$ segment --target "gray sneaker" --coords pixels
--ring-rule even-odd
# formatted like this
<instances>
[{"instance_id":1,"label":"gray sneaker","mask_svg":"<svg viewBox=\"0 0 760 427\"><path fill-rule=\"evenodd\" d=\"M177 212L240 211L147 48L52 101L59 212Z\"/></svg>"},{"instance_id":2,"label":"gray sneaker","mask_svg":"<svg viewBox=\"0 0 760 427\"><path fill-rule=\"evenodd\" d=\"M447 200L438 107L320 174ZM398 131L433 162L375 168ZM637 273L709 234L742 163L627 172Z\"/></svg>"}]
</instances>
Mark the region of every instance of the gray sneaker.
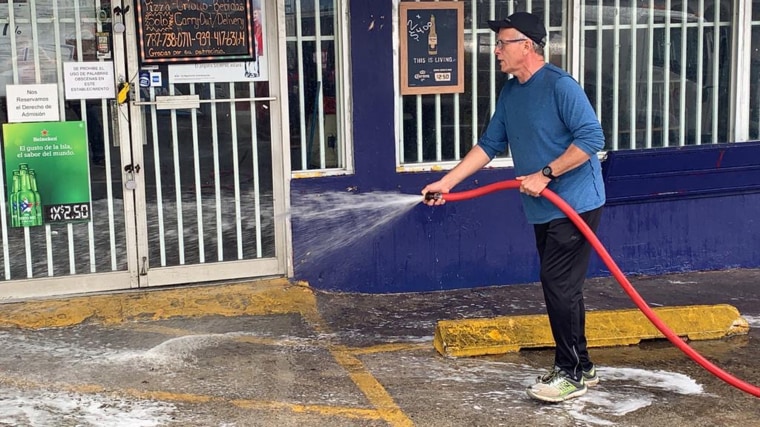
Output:
<instances>
[{"instance_id":1,"label":"gray sneaker","mask_svg":"<svg viewBox=\"0 0 760 427\"><path fill-rule=\"evenodd\" d=\"M583 381L589 388L595 386L599 383L599 379L594 365L590 370L586 371L582 371ZM553 372L559 368L555 367L546 374L537 377L537 382L548 382L553 374Z\"/></svg>"},{"instance_id":2,"label":"gray sneaker","mask_svg":"<svg viewBox=\"0 0 760 427\"><path fill-rule=\"evenodd\" d=\"M589 387L595 386L599 383L599 379L594 365L590 370L582 372L583 382Z\"/></svg>"},{"instance_id":3,"label":"gray sneaker","mask_svg":"<svg viewBox=\"0 0 760 427\"><path fill-rule=\"evenodd\" d=\"M547 402L560 402L565 400L583 395L587 392L587 387L583 380L578 382L568 377L566 373L561 370L555 369L544 376L539 377L538 382L527 389L527 395L534 399Z\"/></svg>"}]
</instances>

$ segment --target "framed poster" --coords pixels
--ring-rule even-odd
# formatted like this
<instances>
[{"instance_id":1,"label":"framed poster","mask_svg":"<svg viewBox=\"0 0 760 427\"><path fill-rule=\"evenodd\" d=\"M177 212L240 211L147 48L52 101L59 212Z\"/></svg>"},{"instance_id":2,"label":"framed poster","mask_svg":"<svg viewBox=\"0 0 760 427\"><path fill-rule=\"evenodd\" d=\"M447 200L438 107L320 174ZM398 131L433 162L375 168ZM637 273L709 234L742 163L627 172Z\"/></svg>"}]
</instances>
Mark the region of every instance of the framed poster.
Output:
<instances>
[{"instance_id":1,"label":"framed poster","mask_svg":"<svg viewBox=\"0 0 760 427\"><path fill-rule=\"evenodd\" d=\"M7 185L7 198L11 227L21 227L40 226L46 224L91 221L91 194L89 168L89 153L86 130L86 123L82 120L61 122L10 123L3 124L3 153L5 161L5 177Z\"/></svg>"},{"instance_id":2,"label":"framed poster","mask_svg":"<svg viewBox=\"0 0 760 427\"><path fill-rule=\"evenodd\" d=\"M253 22L253 14L251 0L229 0L222 2L215 0L195 0L191 2L172 0L137 0L137 11L138 50L141 64L178 63L209 61L256 61Z\"/></svg>"},{"instance_id":3,"label":"framed poster","mask_svg":"<svg viewBox=\"0 0 760 427\"><path fill-rule=\"evenodd\" d=\"M464 1L441 1L439 2L401 2L399 6L400 14L400 34L401 95L417 94L464 93Z\"/></svg>"}]
</instances>

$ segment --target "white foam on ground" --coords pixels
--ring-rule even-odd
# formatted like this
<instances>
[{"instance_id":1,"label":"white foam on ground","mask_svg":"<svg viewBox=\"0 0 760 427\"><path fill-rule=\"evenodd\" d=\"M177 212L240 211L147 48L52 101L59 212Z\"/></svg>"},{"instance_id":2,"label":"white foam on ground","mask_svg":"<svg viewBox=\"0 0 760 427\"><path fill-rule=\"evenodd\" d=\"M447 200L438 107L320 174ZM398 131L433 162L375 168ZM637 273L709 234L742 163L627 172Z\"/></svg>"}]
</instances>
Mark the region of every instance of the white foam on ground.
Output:
<instances>
[{"instance_id":1,"label":"white foam on ground","mask_svg":"<svg viewBox=\"0 0 760 427\"><path fill-rule=\"evenodd\" d=\"M592 387L584 396L565 402L562 406L567 406L567 411L578 421L600 426L615 425L614 419L649 406L656 402L657 397L649 391L654 388L686 395L703 394L703 388L687 375L661 370L652 371L633 368L619 368L599 367L597 370L601 380L600 386ZM613 391L606 391L612 387Z\"/></svg>"},{"instance_id":2,"label":"white foam on ground","mask_svg":"<svg viewBox=\"0 0 760 427\"><path fill-rule=\"evenodd\" d=\"M750 327L756 328L760 327L760 316L756 316L742 315L743 318L749 323Z\"/></svg>"},{"instance_id":3,"label":"white foam on ground","mask_svg":"<svg viewBox=\"0 0 760 427\"><path fill-rule=\"evenodd\" d=\"M597 367L601 381L599 385L591 388L585 395L556 405L540 405L537 409L525 392L526 388L533 384L538 376L547 372L530 366L483 359L440 359L440 363L431 363L429 358L422 356L406 356L399 359L399 365L404 367L406 372L422 372L421 381L430 381L437 387L449 390L446 384L459 383L454 389L474 389L478 391L463 392L462 396L457 397L462 405L472 408L479 407L486 411L505 412L529 408L542 418L552 419L573 419L581 425L606 426L618 425L620 417L656 404L662 400L656 393L663 391L685 395L703 394L703 387L690 377L676 372L630 368ZM501 387L484 389L482 384L494 384L493 378L503 378ZM395 370L399 367L388 367Z\"/></svg>"},{"instance_id":4,"label":"white foam on ground","mask_svg":"<svg viewBox=\"0 0 760 427\"><path fill-rule=\"evenodd\" d=\"M44 390L26 390L0 389L0 425L25 426L50 426L73 425L80 427L152 427L170 423L174 417L176 409L174 405L157 401L119 399L98 395L52 392Z\"/></svg>"},{"instance_id":5,"label":"white foam on ground","mask_svg":"<svg viewBox=\"0 0 760 427\"><path fill-rule=\"evenodd\" d=\"M606 381L626 381L635 385L635 387L658 388L663 390L685 395L702 394L704 388L691 378L685 375L668 371L658 370L652 371L633 368L612 368L600 367L598 370L600 377Z\"/></svg>"},{"instance_id":6,"label":"white foam on ground","mask_svg":"<svg viewBox=\"0 0 760 427\"><path fill-rule=\"evenodd\" d=\"M242 337L267 338L257 334L241 332L227 332L229 333L188 335L169 339L147 350L136 350L112 352L103 355L101 362L121 364L126 364L130 363L138 366L152 368L159 368L171 370L195 366L198 361L196 353L204 349L215 347L225 342L230 342ZM307 351L313 348L317 348L310 339L290 336L286 337L269 338L281 345L286 345L290 348L296 348L300 351Z\"/></svg>"},{"instance_id":7,"label":"white foam on ground","mask_svg":"<svg viewBox=\"0 0 760 427\"><path fill-rule=\"evenodd\" d=\"M88 347L77 344L73 344L65 341L36 335L22 335L5 331L0 331L0 338L3 348L8 349L8 354L33 354L37 353L46 354L58 357L75 359L78 361L89 360L100 356L106 351L112 351L108 348L94 347Z\"/></svg>"},{"instance_id":8,"label":"white foam on ground","mask_svg":"<svg viewBox=\"0 0 760 427\"><path fill-rule=\"evenodd\" d=\"M202 334L177 337L165 341L156 346L145 351L140 351L118 352L110 355L106 355L106 360L110 362L123 363L134 362L141 365L147 365L151 367L157 367L173 369L192 365L197 362L197 358L194 353L201 349L218 346L220 342L231 339L224 334Z\"/></svg>"}]
</instances>

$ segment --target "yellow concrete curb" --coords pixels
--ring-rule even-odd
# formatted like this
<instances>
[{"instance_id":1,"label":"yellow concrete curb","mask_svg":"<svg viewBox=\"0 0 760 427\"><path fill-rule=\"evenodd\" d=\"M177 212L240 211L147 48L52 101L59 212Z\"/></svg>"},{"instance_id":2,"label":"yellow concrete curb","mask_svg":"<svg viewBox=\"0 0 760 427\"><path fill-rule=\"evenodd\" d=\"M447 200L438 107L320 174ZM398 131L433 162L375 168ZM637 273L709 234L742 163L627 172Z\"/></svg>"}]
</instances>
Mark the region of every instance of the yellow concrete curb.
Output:
<instances>
[{"instance_id":1,"label":"yellow concrete curb","mask_svg":"<svg viewBox=\"0 0 760 427\"><path fill-rule=\"evenodd\" d=\"M547 315L525 315L480 319L440 320L435 328L434 346L440 354L453 357L465 357L514 352L527 348L554 347ZM709 306L661 307L653 309L659 318L678 335L693 340L715 339L730 335L747 334L750 326L734 306L722 304ZM586 334L589 347L623 346L637 344L642 340L664 337L638 309L589 311L586 317Z\"/></svg>"},{"instance_id":2,"label":"yellow concrete curb","mask_svg":"<svg viewBox=\"0 0 760 427\"><path fill-rule=\"evenodd\" d=\"M212 315L229 316L297 313L309 320L316 316L316 299L311 289L303 283L294 284L285 279L267 279L244 283L131 290L106 294L87 295L57 299L37 300L0 304L0 327L42 328L70 326L87 322L102 324L111 324L134 320L155 320L176 317L195 317Z\"/></svg>"}]
</instances>

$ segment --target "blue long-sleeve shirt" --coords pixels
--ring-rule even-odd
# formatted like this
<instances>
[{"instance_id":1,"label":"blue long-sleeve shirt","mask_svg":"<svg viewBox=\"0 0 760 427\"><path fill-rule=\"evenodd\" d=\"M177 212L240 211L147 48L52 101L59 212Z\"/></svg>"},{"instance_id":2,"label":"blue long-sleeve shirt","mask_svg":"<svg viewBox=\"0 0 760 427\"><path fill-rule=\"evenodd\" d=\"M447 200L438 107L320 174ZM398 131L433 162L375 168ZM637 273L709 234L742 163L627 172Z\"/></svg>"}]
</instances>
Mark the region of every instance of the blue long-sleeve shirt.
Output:
<instances>
[{"instance_id":1,"label":"blue long-sleeve shirt","mask_svg":"<svg viewBox=\"0 0 760 427\"><path fill-rule=\"evenodd\" d=\"M495 112L478 144L490 158L510 148L517 176L532 174L540 170L561 155L573 144L590 155L590 159L574 169L565 173L550 183L548 188L555 192L579 213L595 209L605 204L605 192L600 163L595 154L604 147L604 135L600 124L582 88L566 71L547 63L522 85L516 78L508 80L500 93ZM560 210L545 198L522 195L524 210L529 223L540 224L565 216Z\"/></svg>"}]
</instances>

